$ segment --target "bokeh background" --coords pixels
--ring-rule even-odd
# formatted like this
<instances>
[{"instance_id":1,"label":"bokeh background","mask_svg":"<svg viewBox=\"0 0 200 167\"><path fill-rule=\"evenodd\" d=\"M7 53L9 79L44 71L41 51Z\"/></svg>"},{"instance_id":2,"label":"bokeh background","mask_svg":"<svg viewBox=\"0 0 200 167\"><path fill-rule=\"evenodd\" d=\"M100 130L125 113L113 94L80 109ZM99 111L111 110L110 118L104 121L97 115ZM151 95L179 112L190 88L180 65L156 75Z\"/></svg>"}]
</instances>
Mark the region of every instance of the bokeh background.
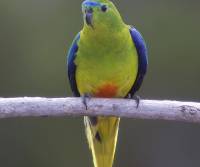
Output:
<instances>
[{"instance_id":1,"label":"bokeh background","mask_svg":"<svg viewBox=\"0 0 200 167\"><path fill-rule=\"evenodd\" d=\"M5 97L28 96L38 96L59 97L72 96L67 79L66 70L66 54L71 42L76 34L82 27L81 0L0 0L0 96ZM171 99L193 101L200 101L200 38L200 1L194 0L113 0L118 7L125 21L139 29L145 38L149 51L149 65L148 74L139 93L143 98L160 99ZM6 119L0 120L0 166L6 167L93 167L92 161L84 133L82 118L24 118L22 119ZM114 167L200 167L200 125L160 121L135 120L129 119L122 119L120 127L119 139Z\"/></svg>"}]
</instances>

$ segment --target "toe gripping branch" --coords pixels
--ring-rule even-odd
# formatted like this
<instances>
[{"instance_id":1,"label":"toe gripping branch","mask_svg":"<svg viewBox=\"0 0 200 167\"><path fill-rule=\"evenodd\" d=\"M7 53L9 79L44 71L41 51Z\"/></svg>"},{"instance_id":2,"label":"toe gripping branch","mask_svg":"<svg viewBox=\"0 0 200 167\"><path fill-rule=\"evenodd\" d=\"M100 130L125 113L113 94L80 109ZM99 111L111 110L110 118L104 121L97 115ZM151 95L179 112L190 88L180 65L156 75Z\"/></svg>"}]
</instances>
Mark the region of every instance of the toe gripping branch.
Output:
<instances>
[{"instance_id":1,"label":"toe gripping branch","mask_svg":"<svg viewBox=\"0 0 200 167\"><path fill-rule=\"evenodd\" d=\"M138 108L140 103L141 98L139 97L141 96L128 94L127 98L130 99L131 99L135 100L136 104L136 108Z\"/></svg>"},{"instance_id":2,"label":"toe gripping branch","mask_svg":"<svg viewBox=\"0 0 200 167\"><path fill-rule=\"evenodd\" d=\"M88 107L87 102L90 98L91 100L91 95L86 93L81 96L82 99L82 103L84 104L86 110L88 110Z\"/></svg>"}]
</instances>

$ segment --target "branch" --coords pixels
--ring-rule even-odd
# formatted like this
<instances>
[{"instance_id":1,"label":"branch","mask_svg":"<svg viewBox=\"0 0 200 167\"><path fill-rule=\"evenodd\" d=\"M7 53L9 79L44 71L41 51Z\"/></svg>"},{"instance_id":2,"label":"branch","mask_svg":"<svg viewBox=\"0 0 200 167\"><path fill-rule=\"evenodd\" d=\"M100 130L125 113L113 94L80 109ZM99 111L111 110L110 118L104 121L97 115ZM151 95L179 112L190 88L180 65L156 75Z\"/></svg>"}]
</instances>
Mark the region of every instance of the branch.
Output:
<instances>
[{"instance_id":1,"label":"branch","mask_svg":"<svg viewBox=\"0 0 200 167\"><path fill-rule=\"evenodd\" d=\"M88 99L88 110L86 110L81 98L51 98L29 97L22 98L0 98L0 118L28 117L32 117L49 116L53 117L64 116L81 116L85 115L90 116L113 116L140 119L164 120L179 121L200 123L200 103L192 102L167 101L151 100L141 100L138 108L136 108L136 104L134 100L130 99L112 99L96 98Z\"/></svg>"}]
</instances>

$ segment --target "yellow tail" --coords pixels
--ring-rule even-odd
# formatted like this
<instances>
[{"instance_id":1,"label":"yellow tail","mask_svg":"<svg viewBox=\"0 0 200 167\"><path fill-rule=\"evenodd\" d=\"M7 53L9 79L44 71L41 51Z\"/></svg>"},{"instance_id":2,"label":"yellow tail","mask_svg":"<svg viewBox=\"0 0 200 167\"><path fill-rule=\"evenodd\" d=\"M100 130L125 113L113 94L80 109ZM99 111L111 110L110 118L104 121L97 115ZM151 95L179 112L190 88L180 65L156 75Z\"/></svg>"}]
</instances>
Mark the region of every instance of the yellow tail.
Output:
<instances>
[{"instance_id":1,"label":"yellow tail","mask_svg":"<svg viewBox=\"0 0 200 167\"><path fill-rule=\"evenodd\" d=\"M84 121L86 130L86 135L88 140L89 146L92 152L94 167L112 167L116 146L118 134L119 123L120 119L115 117L84 117Z\"/></svg>"}]
</instances>

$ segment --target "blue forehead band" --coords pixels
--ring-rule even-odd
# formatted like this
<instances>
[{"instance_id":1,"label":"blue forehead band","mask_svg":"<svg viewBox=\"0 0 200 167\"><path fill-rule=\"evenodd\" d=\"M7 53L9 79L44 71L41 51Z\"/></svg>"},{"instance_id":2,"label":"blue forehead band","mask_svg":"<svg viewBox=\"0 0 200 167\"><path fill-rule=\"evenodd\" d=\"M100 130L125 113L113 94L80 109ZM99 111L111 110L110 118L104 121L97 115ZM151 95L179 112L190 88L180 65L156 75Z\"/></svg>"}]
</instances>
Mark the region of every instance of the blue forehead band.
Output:
<instances>
[{"instance_id":1,"label":"blue forehead band","mask_svg":"<svg viewBox=\"0 0 200 167\"><path fill-rule=\"evenodd\" d=\"M92 1L87 0L83 2L82 5L84 7L90 6L91 7L101 6L101 3L97 2L94 2Z\"/></svg>"}]
</instances>

